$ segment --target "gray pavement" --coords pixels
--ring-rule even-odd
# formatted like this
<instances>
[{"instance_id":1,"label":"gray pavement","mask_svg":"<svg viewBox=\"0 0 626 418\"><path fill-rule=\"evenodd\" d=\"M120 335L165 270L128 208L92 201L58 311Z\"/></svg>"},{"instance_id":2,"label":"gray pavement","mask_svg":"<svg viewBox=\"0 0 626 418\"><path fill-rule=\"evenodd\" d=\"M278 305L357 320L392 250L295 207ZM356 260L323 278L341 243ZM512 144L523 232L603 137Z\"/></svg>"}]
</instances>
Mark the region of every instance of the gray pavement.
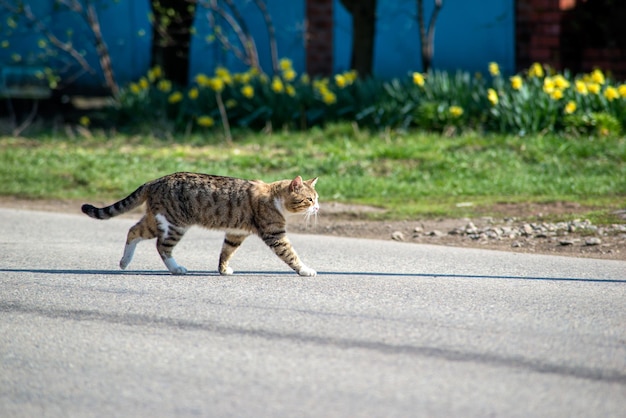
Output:
<instances>
[{"instance_id":1,"label":"gray pavement","mask_svg":"<svg viewBox=\"0 0 626 418\"><path fill-rule=\"evenodd\" d=\"M237 274L223 278L215 272L222 234L193 228L174 251L177 260L191 271L186 277L167 274L152 242L141 243L127 272L117 269L127 229L135 222L131 219L93 220L85 216L0 209L0 417L414 417L532 417L626 417L626 262L521 254L297 234L290 237L303 260L320 274L312 278L299 277L272 254L258 238L250 237L230 263Z\"/></svg>"}]
</instances>

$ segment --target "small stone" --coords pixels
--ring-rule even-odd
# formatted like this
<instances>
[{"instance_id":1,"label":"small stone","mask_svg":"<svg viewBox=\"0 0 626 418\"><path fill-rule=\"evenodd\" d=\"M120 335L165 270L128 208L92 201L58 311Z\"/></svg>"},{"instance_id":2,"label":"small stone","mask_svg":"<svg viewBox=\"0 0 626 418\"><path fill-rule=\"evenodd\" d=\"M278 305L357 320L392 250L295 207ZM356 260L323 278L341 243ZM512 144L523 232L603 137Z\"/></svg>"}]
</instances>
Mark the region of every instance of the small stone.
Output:
<instances>
[{"instance_id":1,"label":"small stone","mask_svg":"<svg viewBox=\"0 0 626 418\"><path fill-rule=\"evenodd\" d=\"M468 234L473 234L477 233L478 229L473 222L469 222L466 226L465 228L465 232Z\"/></svg>"},{"instance_id":2,"label":"small stone","mask_svg":"<svg viewBox=\"0 0 626 418\"><path fill-rule=\"evenodd\" d=\"M416 226L413 231L414 233L419 234L423 232L423 228L419 226Z\"/></svg>"},{"instance_id":3,"label":"small stone","mask_svg":"<svg viewBox=\"0 0 626 418\"><path fill-rule=\"evenodd\" d=\"M400 231L396 231L391 234L391 236L392 240L399 241L405 241L405 237L403 233Z\"/></svg>"},{"instance_id":4,"label":"small stone","mask_svg":"<svg viewBox=\"0 0 626 418\"><path fill-rule=\"evenodd\" d=\"M532 234L534 232L534 228L529 224L524 224L522 227L522 234L528 236Z\"/></svg>"},{"instance_id":5,"label":"small stone","mask_svg":"<svg viewBox=\"0 0 626 418\"><path fill-rule=\"evenodd\" d=\"M573 240L563 239L564 240L560 240L559 243L562 246L570 246L574 245L574 241Z\"/></svg>"},{"instance_id":6,"label":"small stone","mask_svg":"<svg viewBox=\"0 0 626 418\"><path fill-rule=\"evenodd\" d=\"M585 245L589 246L593 246L600 245L602 242L600 238L594 237L590 237L585 240Z\"/></svg>"},{"instance_id":7,"label":"small stone","mask_svg":"<svg viewBox=\"0 0 626 418\"><path fill-rule=\"evenodd\" d=\"M429 233L429 236L438 237L439 237L446 235L442 232L438 230L434 230Z\"/></svg>"},{"instance_id":8,"label":"small stone","mask_svg":"<svg viewBox=\"0 0 626 418\"><path fill-rule=\"evenodd\" d=\"M513 241L515 242L512 242L511 247L516 248L521 248L523 246L521 242L517 241Z\"/></svg>"}]
</instances>

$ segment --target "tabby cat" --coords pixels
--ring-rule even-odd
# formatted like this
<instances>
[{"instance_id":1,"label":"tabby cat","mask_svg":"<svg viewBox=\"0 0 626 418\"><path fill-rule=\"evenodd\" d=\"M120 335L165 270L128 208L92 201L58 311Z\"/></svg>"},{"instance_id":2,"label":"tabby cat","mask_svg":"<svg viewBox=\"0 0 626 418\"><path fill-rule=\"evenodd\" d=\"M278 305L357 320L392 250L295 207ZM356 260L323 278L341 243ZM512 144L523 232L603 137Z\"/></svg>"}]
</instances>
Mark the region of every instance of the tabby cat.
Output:
<instances>
[{"instance_id":1,"label":"tabby cat","mask_svg":"<svg viewBox=\"0 0 626 418\"><path fill-rule=\"evenodd\" d=\"M199 225L207 228L222 229L226 232L219 260L219 273L229 275L234 272L228 264L234 253L248 235L256 234L273 250L275 254L301 276L314 276L317 272L303 264L286 236L286 216L293 214L316 215L319 209L318 195L314 188L318 178L305 181L299 176L292 180L283 180L270 183L196 173L174 173L144 184L124 199L104 208L97 208L88 204L82 205L82 212L95 219L107 219L129 211L146 202L146 212L143 218L129 230L120 267L124 270L131 262L137 243L143 240L157 238L157 249L165 265L172 274L182 275L188 272L186 268L178 264L172 256L172 251L191 225Z\"/></svg>"}]
</instances>

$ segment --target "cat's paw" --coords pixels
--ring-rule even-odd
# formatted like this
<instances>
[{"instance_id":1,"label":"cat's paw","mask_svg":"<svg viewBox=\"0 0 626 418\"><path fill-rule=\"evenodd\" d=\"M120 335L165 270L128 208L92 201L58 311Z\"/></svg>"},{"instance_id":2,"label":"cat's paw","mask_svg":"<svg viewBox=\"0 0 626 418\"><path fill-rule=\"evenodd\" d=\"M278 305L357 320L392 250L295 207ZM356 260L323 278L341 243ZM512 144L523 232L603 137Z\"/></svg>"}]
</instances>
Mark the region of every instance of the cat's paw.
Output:
<instances>
[{"instance_id":1,"label":"cat's paw","mask_svg":"<svg viewBox=\"0 0 626 418\"><path fill-rule=\"evenodd\" d=\"M119 263L119 267L123 270L128 266L131 260L127 260L126 258L122 258Z\"/></svg>"},{"instance_id":2,"label":"cat's paw","mask_svg":"<svg viewBox=\"0 0 626 418\"><path fill-rule=\"evenodd\" d=\"M299 275L302 276L309 277L318 275L317 274L317 272L313 269L306 266L302 266L298 272Z\"/></svg>"},{"instance_id":3,"label":"cat's paw","mask_svg":"<svg viewBox=\"0 0 626 418\"><path fill-rule=\"evenodd\" d=\"M183 275L187 274L188 270L184 267L179 265L174 268L170 269L170 272L174 275Z\"/></svg>"},{"instance_id":4,"label":"cat's paw","mask_svg":"<svg viewBox=\"0 0 626 418\"><path fill-rule=\"evenodd\" d=\"M221 273L219 274L224 275L232 275L234 272L232 268L231 267L227 267L219 272Z\"/></svg>"},{"instance_id":5,"label":"cat's paw","mask_svg":"<svg viewBox=\"0 0 626 418\"><path fill-rule=\"evenodd\" d=\"M170 272L175 275L183 275L187 273L187 269L183 266L179 265L174 259L174 258L169 257L171 258L165 258L163 259L164 263Z\"/></svg>"}]
</instances>

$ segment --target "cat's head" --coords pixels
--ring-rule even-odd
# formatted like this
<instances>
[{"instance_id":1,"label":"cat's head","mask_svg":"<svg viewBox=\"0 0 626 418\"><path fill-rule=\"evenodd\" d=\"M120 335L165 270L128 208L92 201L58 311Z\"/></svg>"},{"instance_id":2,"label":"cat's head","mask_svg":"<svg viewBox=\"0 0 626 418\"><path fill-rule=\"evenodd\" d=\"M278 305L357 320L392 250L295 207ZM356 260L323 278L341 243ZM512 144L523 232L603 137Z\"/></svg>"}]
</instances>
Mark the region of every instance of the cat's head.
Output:
<instances>
[{"instance_id":1,"label":"cat's head","mask_svg":"<svg viewBox=\"0 0 626 418\"><path fill-rule=\"evenodd\" d=\"M309 216L317 214L319 209L318 194L315 189L317 178L303 181L302 177L298 176L290 182L283 200L283 206L286 212L293 214L305 214Z\"/></svg>"}]
</instances>

